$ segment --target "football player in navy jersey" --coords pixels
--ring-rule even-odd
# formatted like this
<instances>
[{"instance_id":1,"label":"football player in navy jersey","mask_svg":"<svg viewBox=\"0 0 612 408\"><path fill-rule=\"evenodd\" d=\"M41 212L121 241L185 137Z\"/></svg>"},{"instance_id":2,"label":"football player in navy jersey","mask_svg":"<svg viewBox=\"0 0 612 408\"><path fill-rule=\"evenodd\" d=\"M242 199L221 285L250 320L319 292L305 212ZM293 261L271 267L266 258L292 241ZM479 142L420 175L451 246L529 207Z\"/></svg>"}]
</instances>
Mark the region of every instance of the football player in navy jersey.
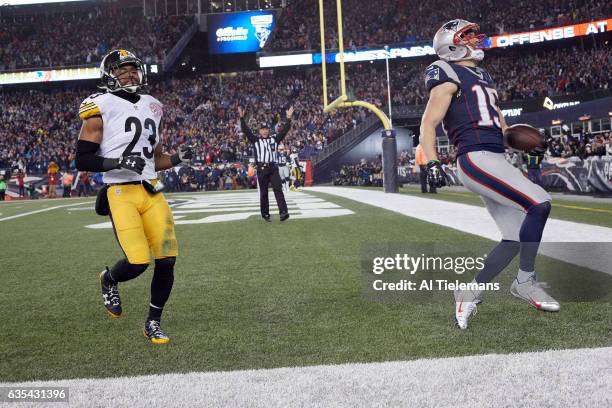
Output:
<instances>
[{"instance_id":1,"label":"football player in navy jersey","mask_svg":"<svg viewBox=\"0 0 612 408\"><path fill-rule=\"evenodd\" d=\"M437 32L433 41L435 51L440 59L426 68L425 75L426 86L430 96L422 121L420 131L420 141L428 158L427 169L429 182L439 187L446 185L446 177L440 164L435 146L436 128L441 122L450 142L457 147L458 177L466 188L480 195L501 233L502 240L488 255L483 268L476 276L473 282L480 284L489 282L507 266L516 255L520 253L520 269L511 286L511 294L525 300L539 310L554 312L559 311L560 304L545 292L536 280L534 265L539 244L551 207L551 197L544 189L528 180L520 171L505 160L503 134L507 126L497 105L498 96L493 79L485 69L478 67L478 63L483 60L486 35L480 34L479 25L458 19L447 22ZM465 329L480 300L481 290L455 291L455 317L459 328Z\"/></svg>"},{"instance_id":2,"label":"football player in navy jersey","mask_svg":"<svg viewBox=\"0 0 612 408\"><path fill-rule=\"evenodd\" d=\"M283 146L279 146L278 157L278 161L279 173L281 180L283 184L283 191L289 191L290 180L289 157L287 153L289 147Z\"/></svg>"}]
</instances>

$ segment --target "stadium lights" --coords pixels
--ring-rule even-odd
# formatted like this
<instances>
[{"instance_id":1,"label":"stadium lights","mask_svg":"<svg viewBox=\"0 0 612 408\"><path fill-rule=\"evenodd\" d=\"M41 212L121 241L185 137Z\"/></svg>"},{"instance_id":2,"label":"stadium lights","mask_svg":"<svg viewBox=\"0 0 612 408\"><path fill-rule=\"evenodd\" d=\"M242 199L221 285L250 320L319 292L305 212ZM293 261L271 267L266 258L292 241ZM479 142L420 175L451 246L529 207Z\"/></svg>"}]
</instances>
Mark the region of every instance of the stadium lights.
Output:
<instances>
[{"instance_id":1,"label":"stadium lights","mask_svg":"<svg viewBox=\"0 0 612 408\"><path fill-rule=\"evenodd\" d=\"M589 114L581 116L578 119L581 121L587 121L591 119L591 115L587 115Z\"/></svg>"},{"instance_id":2,"label":"stadium lights","mask_svg":"<svg viewBox=\"0 0 612 408\"><path fill-rule=\"evenodd\" d=\"M562 120L558 119L554 120L551 121L552 125L560 125L562 124Z\"/></svg>"}]
</instances>

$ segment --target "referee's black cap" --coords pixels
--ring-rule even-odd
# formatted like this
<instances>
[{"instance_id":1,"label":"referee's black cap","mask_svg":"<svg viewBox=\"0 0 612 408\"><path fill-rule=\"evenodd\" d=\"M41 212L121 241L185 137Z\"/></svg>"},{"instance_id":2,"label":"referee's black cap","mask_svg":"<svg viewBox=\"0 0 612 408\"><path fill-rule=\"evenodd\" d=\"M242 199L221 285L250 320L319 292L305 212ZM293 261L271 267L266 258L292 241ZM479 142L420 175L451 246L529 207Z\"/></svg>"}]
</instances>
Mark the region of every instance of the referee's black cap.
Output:
<instances>
[{"instance_id":1,"label":"referee's black cap","mask_svg":"<svg viewBox=\"0 0 612 408\"><path fill-rule=\"evenodd\" d=\"M260 125L260 129L265 129L263 128L270 129L270 127L268 123L264 122L263 121Z\"/></svg>"}]
</instances>

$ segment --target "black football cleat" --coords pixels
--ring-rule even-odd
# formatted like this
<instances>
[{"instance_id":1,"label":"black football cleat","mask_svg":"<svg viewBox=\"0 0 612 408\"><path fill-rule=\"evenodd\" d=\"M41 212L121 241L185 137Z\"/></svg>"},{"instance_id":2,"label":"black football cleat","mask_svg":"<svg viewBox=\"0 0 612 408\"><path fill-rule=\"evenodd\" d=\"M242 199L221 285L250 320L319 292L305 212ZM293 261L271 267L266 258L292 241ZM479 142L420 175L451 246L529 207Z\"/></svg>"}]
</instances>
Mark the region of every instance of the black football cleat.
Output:
<instances>
[{"instance_id":1,"label":"black football cleat","mask_svg":"<svg viewBox=\"0 0 612 408\"><path fill-rule=\"evenodd\" d=\"M262 215L263 220L267 222L271 222L271 218L269 214L265 215Z\"/></svg>"},{"instance_id":2,"label":"black football cleat","mask_svg":"<svg viewBox=\"0 0 612 408\"><path fill-rule=\"evenodd\" d=\"M290 218L290 217L289 213L283 213L285 214L280 214L280 220L281 222L285 221Z\"/></svg>"},{"instance_id":3,"label":"black football cleat","mask_svg":"<svg viewBox=\"0 0 612 408\"><path fill-rule=\"evenodd\" d=\"M102 294L104 305L109 314L114 318L119 318L122 312L121 303L117 284L114 285L106 279L109 272L108 266L100 274L100 278Z\"/></svg>"},{"instance_id":4,"label":"black football cleat","mask_svg":"<svg viewBox=\"0 0 612 408\"><path fill-rule=\"evenodd\" d=\"M145 337L154 344L166 344L170 342L169 338L163 331L160 326L160 322L155 320L148 320L145 324L143 333Z\"/></svg>"}]
</instances>

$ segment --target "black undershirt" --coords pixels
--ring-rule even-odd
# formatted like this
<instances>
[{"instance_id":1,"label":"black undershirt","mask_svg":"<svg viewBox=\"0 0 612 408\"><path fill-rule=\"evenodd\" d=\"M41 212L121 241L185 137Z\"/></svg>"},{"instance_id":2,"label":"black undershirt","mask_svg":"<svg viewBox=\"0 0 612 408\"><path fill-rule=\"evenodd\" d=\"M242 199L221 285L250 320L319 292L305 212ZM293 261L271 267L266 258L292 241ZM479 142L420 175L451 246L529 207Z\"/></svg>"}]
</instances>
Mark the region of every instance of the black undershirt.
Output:
<instances>
[{"instance_id":1,"label":"black undershirt","mask_svg":"<svg viewBox=\"0 0 612 408\"><path fill-rule=\"evenodd\" d=\"M136 104L140 99L140 95L136 93L132 93L122 90L121 90L111 93L133 104Z\"/></svg>"}]
</instances>

